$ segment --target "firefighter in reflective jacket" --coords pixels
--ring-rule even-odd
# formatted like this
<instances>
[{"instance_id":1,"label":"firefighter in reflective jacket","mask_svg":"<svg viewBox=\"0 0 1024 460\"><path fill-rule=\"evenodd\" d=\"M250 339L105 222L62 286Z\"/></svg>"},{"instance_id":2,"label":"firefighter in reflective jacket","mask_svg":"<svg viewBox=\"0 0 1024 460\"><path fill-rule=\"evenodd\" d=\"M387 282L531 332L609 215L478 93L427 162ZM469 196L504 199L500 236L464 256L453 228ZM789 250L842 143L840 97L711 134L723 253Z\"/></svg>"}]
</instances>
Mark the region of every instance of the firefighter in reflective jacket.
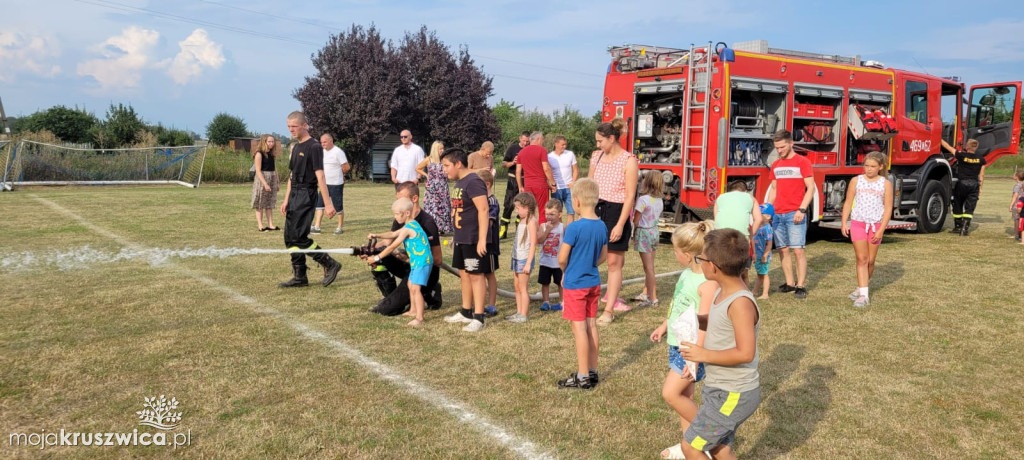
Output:
<instances>
[{"instance_id":1,"label":"firefighter in reflective jacket","mask_svg":"<svg viewBox=\"0 0 1024 460\"><path fill-rule=\"evenodd\" d=\"M964 151L957 151L943 139L942 146L955 155L957 169L957 183L954 190L952 202L952 213L954 220L954 227L951 233L958 233L962 236L967 236L970 231L970 226L974 210L980 197L986 163L986 159L983 155L976 153L979 144L977 140L971 139L966 142Z\"/></svg>"}]
</instances>

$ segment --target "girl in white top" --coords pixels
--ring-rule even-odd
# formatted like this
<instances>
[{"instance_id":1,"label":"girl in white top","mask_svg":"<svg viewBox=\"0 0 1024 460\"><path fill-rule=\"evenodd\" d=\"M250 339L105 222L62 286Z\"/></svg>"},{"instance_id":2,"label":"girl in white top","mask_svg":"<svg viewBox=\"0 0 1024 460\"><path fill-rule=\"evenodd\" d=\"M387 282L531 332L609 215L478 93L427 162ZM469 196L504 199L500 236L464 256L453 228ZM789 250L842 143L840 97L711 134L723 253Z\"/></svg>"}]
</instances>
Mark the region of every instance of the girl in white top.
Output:
<instances>
[{"instance_id":1,"label":"girl in white top","mask_svg":"<svg viewBox=\"0 0 1024 460\"><path fill-rule=\"evenodd\" d=\"M656 282L654 266L654 258L660 235L658 227L658 219L663 210L663 182L662 175L656 171L649 171L642 175L640 187L640 197L637 201L633 212L634 238L634 247L640 255L645 276L645 287L642 293L632 300L640 301L639 307L656 306L659 302L656 291Z\"/></svg>"},{"instance_id":2,"label":"girl in white top","mask_svg":"<svg viewBox=\"0 0 1024 460\"><path fill-rule=\"evenodd\" d=\"M853 178L848 187L842 215L842 234L851 238L857 259L856 268L858 288L848 296L854 303L855 308L869 305L869 281L872 274L878 249L892 212L893 200L893 184L887 179L886 164L887 157L879 152L871 152L864 160L864 174Z\"/></svg>"},{"instance_id":3,"label":"girl in white top","mask_svg":"<svg viewBox=\"0 0 1024 460\"><path fill-rule=\"evenodd\" d=\"M516 212L520 220L513 243L512 258L512 268L514 275L514 284L517 313L506 317L507 321L519 323L527 321L530 301L528 289L530 276L535 260L539 222L537 202L533 194L526 192L517 194L513 201Z\"/></svg>"}]
</instances>

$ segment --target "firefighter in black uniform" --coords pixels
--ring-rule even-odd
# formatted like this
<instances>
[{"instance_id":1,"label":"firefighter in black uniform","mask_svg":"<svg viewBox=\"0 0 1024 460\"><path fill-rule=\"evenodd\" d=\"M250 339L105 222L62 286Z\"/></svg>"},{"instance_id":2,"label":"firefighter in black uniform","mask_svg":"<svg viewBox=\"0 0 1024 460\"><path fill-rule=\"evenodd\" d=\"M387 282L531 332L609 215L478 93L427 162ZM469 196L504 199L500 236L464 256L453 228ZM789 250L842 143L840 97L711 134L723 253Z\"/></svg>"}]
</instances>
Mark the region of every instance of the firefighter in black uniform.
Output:
<instances>
[{"instance_id":1,"label":"firefighter in black uniform","mask_svg":"<svg viewBox=\"0 0 1024 460\"><path fill-rule=\"evenodd\" d=\"M518 185L516 179L516 170L517 166L515 160L520 150L526 146L529 140L530 131L524 131L519 137L518 142L509 146L504 155L502 165L507 168L508 174L507 185L503 207L499 237L503 239L508 237L508 228L512 223L513 216L518 220L518 216L513 214L513 199L519 192Z\"/></svg>"},{"instance_id":2,"label":"firefighter in black uniform","mask_svg":"<svg viewBox=\"0 0 1024 460\"><path fill-rule=\"evenodd\" d=\"M303 112L295 111L288 115L287 124L290 133L298 142L291 151L290 164L291 173L287 185L286 197L281 206L281 211L285 216L284 243L287 248L294 251L291 255L293 278L278 285L282 288L308 286L307 276L306 253L300 251L318 249L317 244L309 237L316 204L316 194L320 193L325 204L325 214L328 219L336 214L326 186L323 168L323 150L319 142L310 136ZM309 256L324 268L324 277L321 284L326 287L334 281L342 265L325 253L315 253Z\"/></svg>"},{"instance_id":3,"label":"firefighter in black uniform","mask_svg":"<svg viewBox=\"0 0 1024 460\"><path fill-rule=\"evenodd\" d=\"M951 233L958 233L962 236L967 236L970 231L970 226L974 210L980 197L986 163L984 155L976 153L979 144L977 140L971 139L966 142L964 151L957 151L943 139L942 146L954 154L956 162L957 176L958 180L954 190L952 202L952 213L954 220L954 227Z\"/></svg>"}]
</instances>

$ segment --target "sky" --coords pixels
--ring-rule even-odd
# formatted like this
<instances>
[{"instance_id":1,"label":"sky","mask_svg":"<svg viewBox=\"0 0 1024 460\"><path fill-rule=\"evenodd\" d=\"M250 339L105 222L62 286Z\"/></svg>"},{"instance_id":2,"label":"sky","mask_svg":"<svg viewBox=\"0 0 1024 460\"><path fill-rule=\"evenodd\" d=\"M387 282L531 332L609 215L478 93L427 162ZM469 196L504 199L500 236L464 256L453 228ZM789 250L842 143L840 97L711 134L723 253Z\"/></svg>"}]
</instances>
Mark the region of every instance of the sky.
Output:
<instances>
[{"instance_id":1,"label":"sky","mask_svg":"<svg viewBox=\"0 0 1024 460\"><path fill-rule=\"evenodd\" d=\"M526 108L548 112L568 106L590 116L600 108L604 76L610 59L607 47L631 43L687 49L693 43L767 40L770 47L852 56L881 61L887 66L942 76L959 76L967 85L1024 79L1024 2L881 1L865 0L834 8L831 2L783 0L773 2L729 0L620 1L498 0L388 1L152 0L0 0L0 97L9 116L22 116L57 105L84 108L102 118L111 103L131 104L146 122L202 133L215 114L223 112L242 117L252 132L286 132L285 115L301 108L292 95L314 71L310 58L334 35L354 25L375 25L384 37L398 43L405 34L426 26L453 50L464 45L485 73L493 77L492 105L503 98Z\"/></svg>"}]
</instances>

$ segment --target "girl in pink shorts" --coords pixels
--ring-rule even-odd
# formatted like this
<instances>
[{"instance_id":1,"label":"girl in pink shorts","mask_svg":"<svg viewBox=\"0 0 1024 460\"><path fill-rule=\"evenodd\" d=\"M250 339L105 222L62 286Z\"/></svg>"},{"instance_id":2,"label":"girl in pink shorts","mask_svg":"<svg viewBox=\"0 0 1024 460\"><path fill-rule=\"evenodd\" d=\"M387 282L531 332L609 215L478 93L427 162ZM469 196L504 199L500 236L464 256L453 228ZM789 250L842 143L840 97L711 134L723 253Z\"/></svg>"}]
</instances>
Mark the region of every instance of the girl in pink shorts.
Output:
<instances>
[{"instance_id":1,"label":"girl in pink shorts","mask_svg":"<svg viewBox=\"0 0 1024 460\"><path fill-rule=\"evenodd\" d=\"M873 272L878 249L886 227L892 214L893 198L893 185L887 178L887 157L880 152L871 152L864 160L864 173L852 179L848 187L842 215L842 234L851 238L856 256L856 272L858 288L849 295L855 307L863 307L869 305L869 281Z\"/></svg>"}]
</instances>

